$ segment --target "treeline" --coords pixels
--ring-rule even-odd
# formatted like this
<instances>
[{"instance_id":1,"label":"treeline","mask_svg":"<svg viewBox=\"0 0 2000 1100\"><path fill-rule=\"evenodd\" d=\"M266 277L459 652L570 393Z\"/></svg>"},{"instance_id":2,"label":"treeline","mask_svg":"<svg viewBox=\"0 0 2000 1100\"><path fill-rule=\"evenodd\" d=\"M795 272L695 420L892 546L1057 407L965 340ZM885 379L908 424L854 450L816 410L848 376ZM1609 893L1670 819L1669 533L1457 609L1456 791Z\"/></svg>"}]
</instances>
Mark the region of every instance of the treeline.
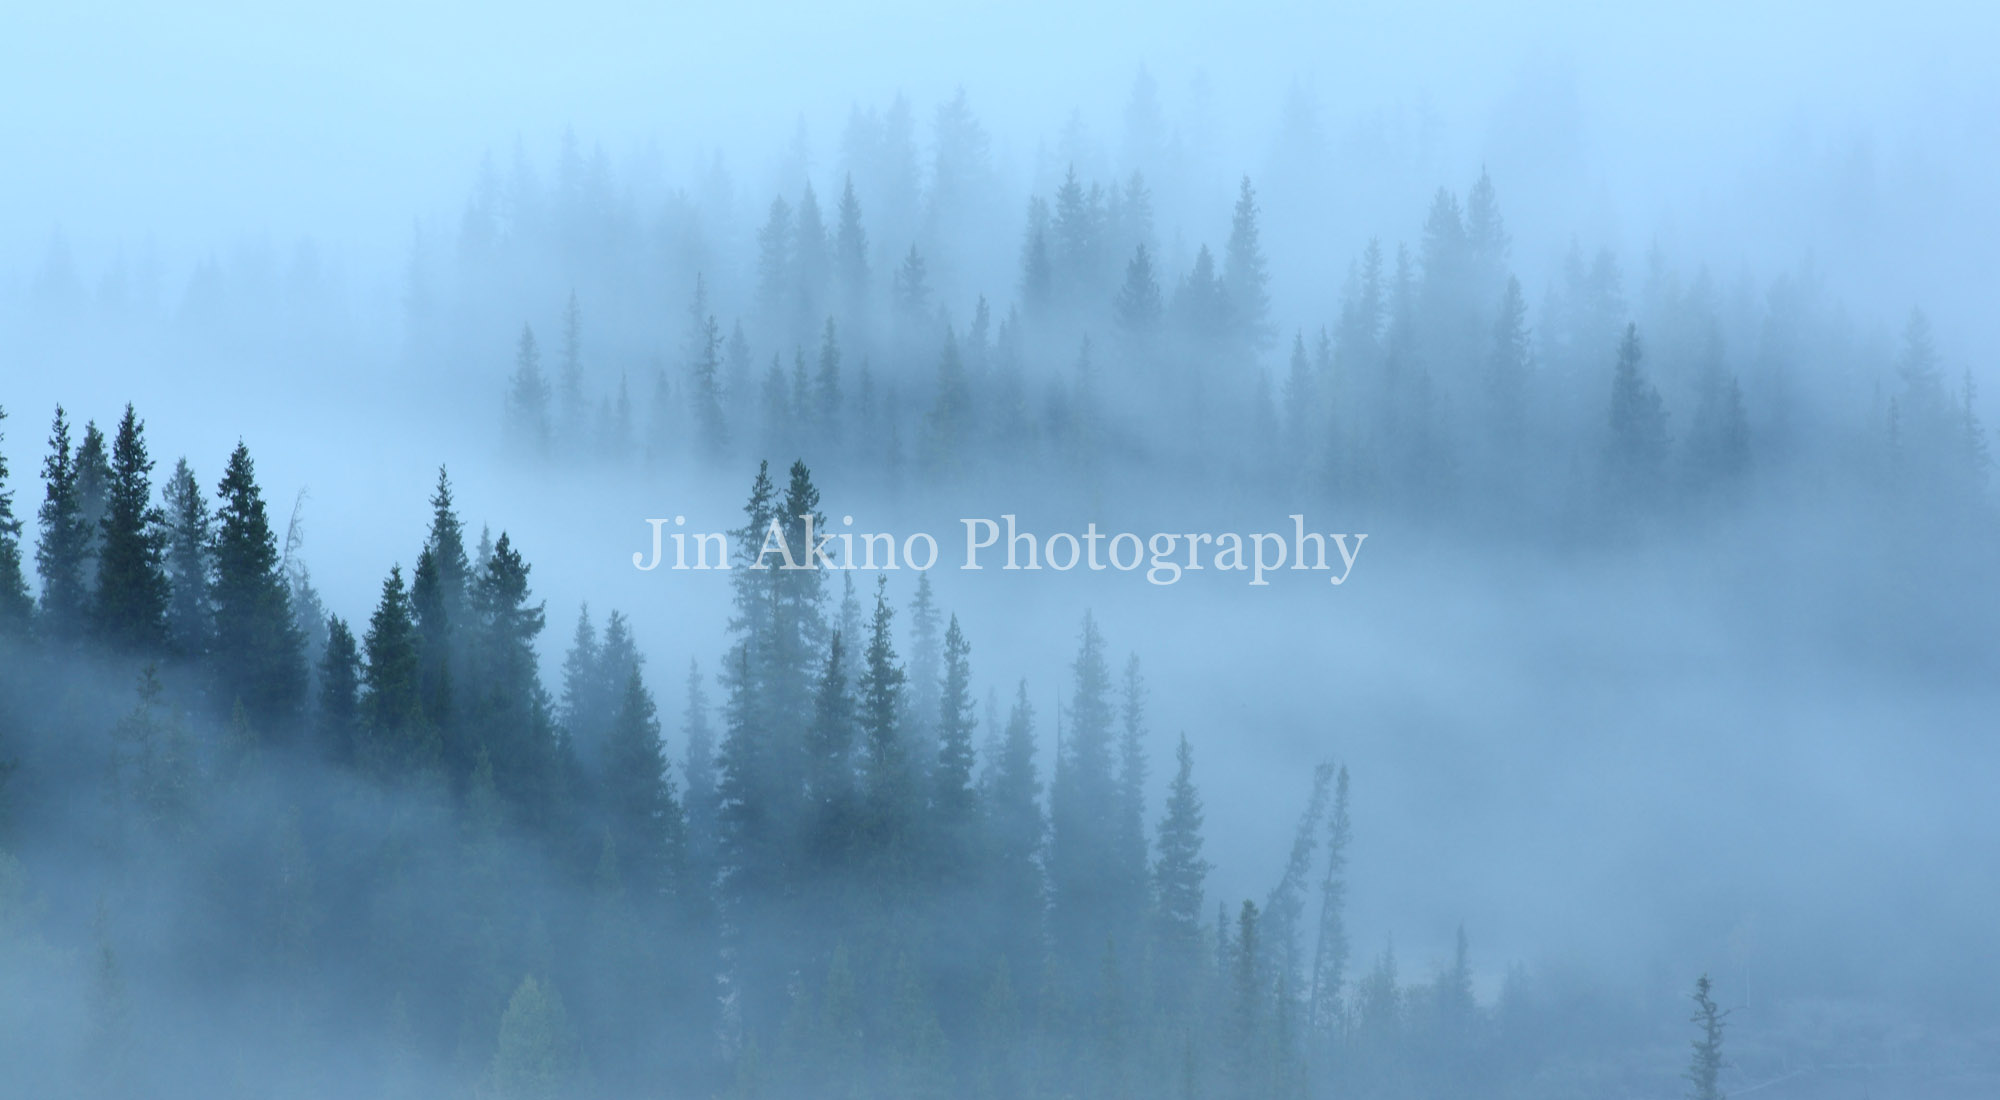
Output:
<instances>
[{"instance_id":1,"label":"treeline","mask_svg":"<svg viewBox=\"0 0 2000 1100\"><path fill-rule=\"evenodd\" d=\"M545 624L526 560L507 535L469 541L440 471L430 527L408 577L394 566L364 626L324 612L269 521L247 449L237 446L212 494L181 461L156 498L142 423L128 407L109 443L89 424L76 445L61 411L51 429L30 596L10 483L0 470L0 752L15 765L0 793L9 870L0 877L0 963L77 1009L73 1031L55 1011L0 1046L41 1093L330 1088L389 1095L1297 1096L1498 1094L1529 1078L1549 1052L1502 1036L1536 1028L1540 1006L1519 982L1493 1007L1475 1001L1466 941L1435 979L1405 982L1390 951L1357 969L1347 927L1348 778L1344 769L1317 770L1281 878L1263 899L1219 904L1210 895L1193 749L1180 739L1163 806L1148 806L1147 688L1135 658L1120 669L1086 614L1047 764L1027 686L979 693L967 633L921 579L905 609L817 571L757 567L757 546L779 537L800 561L820 494L802 462L779 484L761 467L745 508L732 618L715 679L689 668L672 759L653 690L625 618L580 616L555 691L542 685L535 653Z\"/></svg>"},{"instance_id":2,"label":"treeline","mask_svg":"<svg viewBox=\"0 0 2000 1100\"><path fill-rule=\"evenodd\" d=\"M984 478L1162 469L1193 483L1485 524L1501 516L1569 532L1613 518L1725 507L1763 488L1845 481L1868 503L1915 500L1953 512L1984 505L1991 456L1969 370L1948 373L1922 313L1911 313L1895 347L1855 326L1805 272L1764 285L1680 270L1656 251L1633 284L1614 252L1572 250L1543 288L1522 285L1494 184L1483 172L1465 193L1436 192L1414 245L1369 243L1314 320L1279 328L1263 239L1269 233L1251 180L1243 178L1223 241L1162 248L1145 175L1086 183L1072 168L1050 195L1030 197L1012 270L954 269L963 298L947 298L918 244L872 243L851 172L827 214L811 189L773 199L753 244L732 258L712 242L684 262L750 272L727 302L698 267L647 282L663 295L686 279L694 287L679 324L620 317L610 348L593 352L584 337L591 302L573 292L563 302L559 356L545 365L532 327L521 329L504 388L506 450L520 458L604 462L634 470L737 460L786 444L816 457L816 467L945 485ZM487 233L478 239L482 265L533 266L554 244ZM555 266L591 283L588 249ZM490 346L491 340L445 333L446 347Z\"/></svg>"}]
</instances>

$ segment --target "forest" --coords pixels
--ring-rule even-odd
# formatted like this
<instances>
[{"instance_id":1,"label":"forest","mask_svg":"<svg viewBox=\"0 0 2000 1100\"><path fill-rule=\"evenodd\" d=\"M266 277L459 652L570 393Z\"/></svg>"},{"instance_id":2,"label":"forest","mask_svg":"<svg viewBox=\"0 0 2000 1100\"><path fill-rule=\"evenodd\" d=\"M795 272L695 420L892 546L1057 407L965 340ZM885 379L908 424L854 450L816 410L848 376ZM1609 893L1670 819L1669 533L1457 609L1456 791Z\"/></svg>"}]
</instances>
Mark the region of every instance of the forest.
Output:
<instances>
[{"instance_id":1,"label":"forest","mask_svg":"<svg viewBox=\"0 0 2000 1100\"><path fill-rule=\"evenodd\" d=\"M1760 266L1657 238L1641 253L1561 222L1565 200L1469 159L1422 156L1422 126L1342 132L1295 83L1265 159L1224 162L1218 128L1140 70L1107 138L1082 118L1026 149L983 120L962 86L921 112L905 94L854 104L834 131L665 168L657 149L618 155L576 132L484 157L447 210L419 213L394 273L346 270L311 246L212 253L171 274L141 250L82 260L59 233L25 281L0 283L0 332L20 337L0 372L0 1096L1249 1100L1840 1095L1982 1096L1999 1080L1991 937L1994 615L1992 455L1967 324L1912 301L1843 300L1839 266ZM1174 532L1103 582L1000 568L1022 531ZM726 532L727 566L695 578L642 564L681 529ZM862 562L852 530L939 534L935 568ZM1262 532L1290 547L1271 565L1245 533L1232 574L1194 532ZM958 568L988 525L984 571ZM1305 567L1308 521L1329 565Z\"/></svg>"}]
</instances>

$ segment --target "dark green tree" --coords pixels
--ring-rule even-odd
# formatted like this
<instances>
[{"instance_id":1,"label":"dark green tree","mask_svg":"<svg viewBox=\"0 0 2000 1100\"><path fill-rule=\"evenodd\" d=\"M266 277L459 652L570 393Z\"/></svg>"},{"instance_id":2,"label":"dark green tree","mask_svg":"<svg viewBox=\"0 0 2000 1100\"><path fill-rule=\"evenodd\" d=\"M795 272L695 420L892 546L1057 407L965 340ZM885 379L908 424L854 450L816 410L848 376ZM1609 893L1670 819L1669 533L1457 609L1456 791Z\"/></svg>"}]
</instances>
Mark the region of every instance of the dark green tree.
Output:
<instances>
[{"instance_id":1,"label":"dark green tree","mask_svg":"<svg viewBox=\"0 0 2000 1100\"><path fill-rule=\"evenodd\" d=\"M43 465L45 497L38 511L39 537L36 552L37 571L41 581L41 623L45 634L58 639L76 638L83 632L90 595L87 574L92 534L85 520L78 485L77 457L72 448L65 411L58 405L52 425L48 453Z\"/></svg>"},{"instance_id":2,"label":"dark green tree","mask_svg":"<svg viewBox=\"0 0 2000 1100\"><path fill-rule=\"evenodd\" d=\"M231 455L218 490L213 598L215 631L211 665L218 680L218 701L226 708L240 702L255 731L264 736L283 735L303 704L307 683L303 641L291 612L288 588L247 447L239 442Z\"/></svg>"},{"instance_id":3,"label":"dark green tree","mask_svg":"<svg viewBox=\"0 0 2000 1100\"><path fill-rule=\"evenodd\" d=\"M213 630L210 594L211 587L213 523L206 495L201 488L185 458L179 459L164 491L166 536L164 562L170 593L167 611L167 631L174 650L186 657L199 657L207 654Z\"/></svg>"},{"instance_id":4,"label":"dark green tree","mask_svg":"<svg viewBox=\"0 0 2000 1100\"><path fill-rule=\"evenodd\" d=\"M23 524L13 511L13 492L8 483L9 473L4 451L0 451L0 636L25 634L31 622L34 608L25 582L21 536ZM0 422L5 420L5 409L0 407ZM4 442L4 433L0 433L0 442Z\"/></svg>"},{"instance_id":5,"label":"dark green tree","mask_svg":"<svg viewBox=\"0 0 2000 1100\"><path fill-rule=\"evenodd\" d=\"M359 649L350 628L339 616L329 616L328 641L320 665L318 709L318 720L321 749L332 759L349 763L354 759L361 735L361 693L363 674Z\"/></svg>"},{"instance_id":6,"label":"dark green tree","mask_svg":"<svg viewBox=\"0 0 2000 1100\"><path fill-rule=\"evenodd\" d=\"M100 522L98 584L95 596L93 623L97 637L111 648L130 653L157 654L167 649L168 580L163 566L164 514L152 504L150 473L154 465L146 453L142 424L128 403L116 433L107 488L105 510Z\"/></svg>"}]
</instances>

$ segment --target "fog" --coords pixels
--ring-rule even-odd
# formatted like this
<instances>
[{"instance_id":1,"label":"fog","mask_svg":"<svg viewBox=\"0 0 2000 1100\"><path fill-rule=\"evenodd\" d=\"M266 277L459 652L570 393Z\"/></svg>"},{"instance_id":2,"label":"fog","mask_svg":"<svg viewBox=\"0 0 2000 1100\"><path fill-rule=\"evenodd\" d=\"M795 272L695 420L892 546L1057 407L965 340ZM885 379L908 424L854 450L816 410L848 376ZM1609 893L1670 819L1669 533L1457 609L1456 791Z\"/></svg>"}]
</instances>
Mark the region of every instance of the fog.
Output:
<instances>
[{"instance_id":1,"label":"fog","mask_svg":"<svg viewBox=\"0 0 2000 1100\"><path fill-rule=\"evenodd\" d=\"M2000 904L1993 445L2000 17L1971 5L1688 4L1641 13L1572 4L1090 5L762 5L752 10L363 3L305 13L218 2L179 12L83 3L0 15L0 616L0 1095L623 1096L1986 1096L2000 1083L1992 914ZM934 536L935 567L756 569L765 520L791 550L803 478L827 530ZM1137 566L966 569L968 518L1031 533L1133 532L1149 550ZM730 570L646 569L652 522L730 536ZM1293 553L1267 576L1220 560L1222 532ZM1723 1016L1718 1083L1689 994L1702 977ZM1297 569L1294 518L1333 543L1331 570ZM184 455L208 507L195 534L168 477ZM971 648L956 688L943 624L954 616ZM255 485L217 493L239 441ZM71 449L47 468L58 405ZM775 498L744 510L762 461ZM1194 786L1173 783L1183 733ZM344 665L325 616L352 630Z\"/></svg>"}]
</instances>

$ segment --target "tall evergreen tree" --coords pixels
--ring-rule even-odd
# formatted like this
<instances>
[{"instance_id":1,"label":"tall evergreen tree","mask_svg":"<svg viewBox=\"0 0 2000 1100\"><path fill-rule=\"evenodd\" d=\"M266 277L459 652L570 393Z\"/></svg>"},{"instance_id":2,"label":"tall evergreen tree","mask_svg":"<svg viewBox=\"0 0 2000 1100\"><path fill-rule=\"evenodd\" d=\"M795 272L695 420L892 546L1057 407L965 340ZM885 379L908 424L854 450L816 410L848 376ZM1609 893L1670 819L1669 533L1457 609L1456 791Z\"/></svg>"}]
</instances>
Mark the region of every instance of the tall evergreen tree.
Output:
<instances>
[{"instance_id":1,"label":"tall evergreen tree","mask_svg":"<svg viewBox=\"0 0 2000 1100\"><path fill-rule=\"evenodd\" d=\"M180 458L164 490L166 534L164 564L170 592L167 614L168 635L173 648L183 656L198 657L207 653L213 628L210 597L212 562L212 520L207 498L185 458Z\"/></svg>"},{"instance_id":2,"label":"tall evergreen tree","mask_svg":"<svg viewBox=\"0 0 2000 1100\"><path fill-rule=\"evenodd\" d=\"M33 602L28 591L23 570L21 535L23 526L13 509L13 491L8 484L9 471L4 451L0 449L0 636L25 634L32 620ZM0 422L5 420L5 409L0 407ZM0 433L0 442L4 442L4 433Z\"/></svg>"},{"instance_id":3,"label":"tall evergreen tree","mask_svg":"<svg viewBox=\"0 0 2000 1100\"><path fill-rule=\"evenodd\" d=\"M1686 1077L1690 1084L1689 1100L1723 1100L1724 1094L1720 1087L1720 1072L1728 1064L1723 1060L1722 1047L1727 1011L1719 1009L1711 994L1712 984L1705 973L1698 979L1693 997L1697 1009L1691 1019L1698 1029L1697 1037L1692 1041L1692 1053Z\"/></svg>"},{"instance_id":4,"label":"tall evergreen tree","mask_svg":"<svg viewBox=\"0 0 2000 1100\"><path fill-rule=\"evenodd\" d=\"M509 384L506 406L509 447L516 457L544 457L548 452L551 434L549 385L541 367L539 350L531 326L524 325L516 346L515 365Z\"/></svg>"},{"instance_id":5,"label":"tall evergreen tree","mask_svg":"<svg viewBox=\"0 0 2000 1100\"><path fill-rule=\"evenodd\" d=\"M37 571L41 581L41 621L44 632L57 639L78 637L82 632L90 594L86 573L91 544L90 530L85 520L78 488L77 457L72 448L65 411L58 405L52 425L48 453L43 465L45 497L38 511L39 537L36 552Z\"/></svg>"},{"instance_id":6,"label":"tall evergreen tree","mask_svg":"<svg viewBox=\"0 0 2000 1100\"><path fill-rule=\"evenodd\" d=\"M609 730L602 781L602 797L623 891L649 908L664 899L670 887L680 880L685 847L685 820L669 771L653 700L636 666L626 678L621 699Z\"/></svg>"},{"instance_id":7,"label":"tall evergreen tree","mask_svg":"<svg viewBox=\"0 0 2000 1100\"><path fill-rule=\"evenodd\" d=\"M1228 305L1230 321L1237 338L1253 352L1269 347L1274 335L1269 318L1269 272L1261 246L1256 195L1247 176L1241 180L1224 258L1221 286Z\"/></svg>"},{"instance_id":8,"label":"tall evergreen tree","mask_svg":"<svg viewBox=\"0 0 2000 1100\"><path fill-rule=\"evenodd\" d=\"M942 864L948 871L967 867L970 861L977 807L973 776L975 758L973 734L976 723L971 696L969 646L955 614L950 619L944 637L942 690L937 728L937 759L932 771L932 831L945 856Z\"/></svg>"},{"instance_id":9,"label":"tall evergreen tree","mask_svg":"<svg viewBox=\"0 0 2000 1100\"><path fill-rule=\"evenodd\" d=\"M1212 866L1203 856L1204 806L1192 778L1193 755L1185 734L1181 735L1176 752L1176 771L1169 787L1165 810L1157 832L1153 878L1156 901L1156 928L1164 978L1162 990L1187 998L1199 959L1205 879Z\"/></svg>"},{"instance_id":10,"label":"tall evergreen tree","mask_svg":"<svg viewBox=\"0 0 2000 1100\"><path fill-rule=\"evenodd\" d=\"M361 731L361 692L363 677L360 653L355 639L346 622L337 616L329 616L328 640L320 667L318 709L320 748L332 759L348 763L354 759Z\"/></svg>"},{"instance_id":11,"label":"tall evergreen tree","mask_svg":"<svg viewBox=\"0 0 2000 1100\"><path fill-rule=\"evenodd\" d=\"M437 746L422 707L420 688L420 659L417 631L401 569L399 565L391 568L363 641L366 660L362 706L367 734L364 750L359 754L363 763L378 774L399 779L436 763Z\"/></svg>"},{"instance_id":12,"label":"tall evergreen tree","mask_svg":"<svg viewBox=\"0 0 2000 1100\"><path fill-rule=\"evenodd\" d=\"M231 455L219 486L215 546L213 669L218 679L218 699L225 707L240 703L254 730L262 736L283 735L303 702L307 683L303 640L292 614L288 589L248 448L239 442Z\"/></svg>"},{"instance_id":13,"label":"tall evergreen tree","mask_svg":"<svg viewBox=\"0 0 2000 1100\"><path fill-rule=\"evenodd\" d=\"M163 567L163 513L152 504L150 473L154 465L146 452L142 425L129 403L118 427L113 447L104 514L100 521L100 557L93 618L96 635L108 646L127 652L153 655L164 651L167 645L168 580Z\"/></svg>"},{"instance_id":14,"label":"tall evergreen tree","mask_svg":"<svg viewBox=\"0 0 2000 1100\"><path fill-rule=\"evenodd\" d=\"M1620 345L1612 381L1608 460L1614 488L1624 494L1627 503L1642 503L1657 491L1668 443L1667 414L1660 394L1639 370L1642 356L1636 325L1629 324Z\"/></svg>"}]
</instances>

